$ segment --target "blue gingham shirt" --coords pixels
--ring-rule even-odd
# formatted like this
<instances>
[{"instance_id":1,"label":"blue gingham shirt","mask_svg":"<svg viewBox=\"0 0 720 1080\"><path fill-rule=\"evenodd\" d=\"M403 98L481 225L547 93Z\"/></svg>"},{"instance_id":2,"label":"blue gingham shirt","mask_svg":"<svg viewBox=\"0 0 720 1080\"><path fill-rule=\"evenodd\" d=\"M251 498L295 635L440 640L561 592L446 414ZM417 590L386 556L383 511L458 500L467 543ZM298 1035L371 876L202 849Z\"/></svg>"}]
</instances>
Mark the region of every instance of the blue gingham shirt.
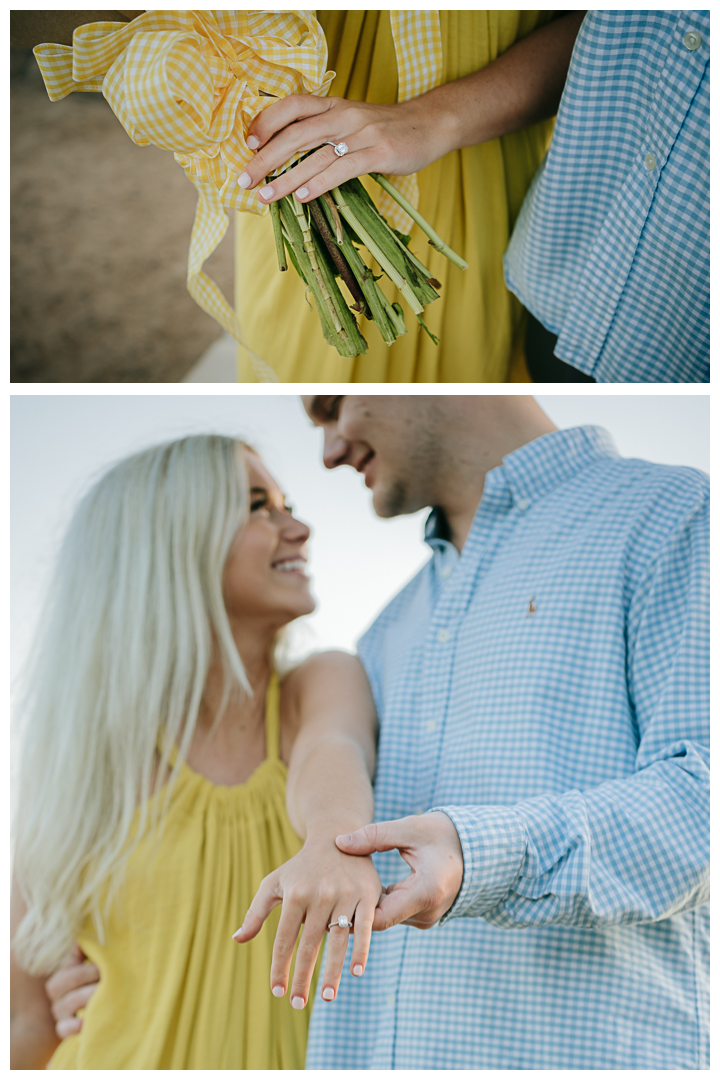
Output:
<instances>
[{"instance_id":1,"label":"blue gingham shirt","mask_svg":"<svg viewBox=\"0 0 720 1080\"><path fill-rule=\"evenodd\" d=\"M556 355L600 382L700 382L709 380L709 11L617 10L588 13L578 35L549 153L526 198L505 257L506 284L539 320L557 336Z\"/></svg>"},{"instance_id":2,"label":"blue gingham shirt","mask_svg":"<svg viewBox=\"0 0 720 1080\"><path fill-rule=\"evenodd\" d=\"M307 1062L308 1069L571 1068L703 1068L708 1066L708 490L704 473L620 458L603 429L584 427L545 435L513 453L487 475L481 502L461 556L444 537L433 514L426 534L434 556L361 639L359 651L372 685L381 723L375 790L377 821L441 808L453 819L461 839L465 866L462 888L446 917L428 932L402 926L374 934L366 973L358 980L349 973L350 949L337 1001L314 1003ZM409 870L396 851L374 857L383 882L400 880Z\"/></svg>"}]
</instances>

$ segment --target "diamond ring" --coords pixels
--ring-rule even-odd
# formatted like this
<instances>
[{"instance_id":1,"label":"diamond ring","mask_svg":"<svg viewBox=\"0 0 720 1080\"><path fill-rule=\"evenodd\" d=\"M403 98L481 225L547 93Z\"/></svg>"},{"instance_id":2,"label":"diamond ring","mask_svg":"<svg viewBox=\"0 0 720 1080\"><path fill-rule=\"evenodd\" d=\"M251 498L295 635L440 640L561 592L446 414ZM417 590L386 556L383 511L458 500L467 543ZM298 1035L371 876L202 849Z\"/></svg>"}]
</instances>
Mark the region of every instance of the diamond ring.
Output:
<instances>
[{"instance_id":1,"label":"diamond ring","mask_svg":"<svg viewBox=\"0 0 720 1080\"><path fill-rule=\"evenodd\" d=\"M339 915L337 921L328 924L328 931L332 926L337 926L341 928L348 928L352 926L352 921L348 919L348 917L343 915Z\"/></svg>"},{"instance_id":2,"label":"diamond ring","mask_svg":"<svg viewBox=\"0 0 720 1080\"><path fill-rule=\"evenodd\" d=\"M340 157L344 156L349 150L349 148L345 142L340 142L336 144L329 140L326 143L334 147L334 151L337 156Z\"/></svg>"}]
</instances>

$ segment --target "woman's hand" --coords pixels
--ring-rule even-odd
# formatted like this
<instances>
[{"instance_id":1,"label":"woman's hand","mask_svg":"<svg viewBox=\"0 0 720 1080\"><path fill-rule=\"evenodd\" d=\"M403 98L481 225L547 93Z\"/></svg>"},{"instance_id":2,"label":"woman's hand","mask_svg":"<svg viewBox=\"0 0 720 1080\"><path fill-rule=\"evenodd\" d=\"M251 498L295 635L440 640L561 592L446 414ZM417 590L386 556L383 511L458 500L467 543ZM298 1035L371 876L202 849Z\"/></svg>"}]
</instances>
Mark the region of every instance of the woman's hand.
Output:
<instances>
[{"instance_id":1,"label":"woman's hand","mask_svg":"<svg viewBox=\"0 0 720 1080\"><path fill-rule=\"evenodd\" d=\"M406 175L422 169L455 147L453 116L442 107L443 96L431 93L404 103L385 105L356 102L334 97L322 98L311 95L288 96L259 113L249 129L248 146L260 149L238 181L241 187L254 188L270 174L291 159L296 152L321 148L259 191L258 198L266 204L294 192L301 201L311 200L348 180L374 171L392 175ZM344 156L338 157L328 141L346 143L349 149Z\"/></svg>"},{"instance_id":2,"label":"woman's hand","mask_svg":"<svg viewBox=\"0 0 720 1080\"><path fill-rule=\"evenodd\" d=\"M328 924L345 915L353 925L354 940L351 965L353 975L360 976L366 968L376 905L383 893L380 880L370 858L344 855L335 847L334 836L307 839L301 852L265 878L259 888L245 917L243 925L233 936L238 943L245 943L255 937L273 908L282 903L282 911L274 943L270 982L272 993L280 998L287 990L293 951L301 928L304 924L296 957L291 993L292 1007L302 1008L307 1004L313 972ZM322 990L323 999L331 1002L337 995L350 931L335 925L330 931Z\"/></svg>"},{"instance_id":3,"label":"woman's hand","mask_svg":"<svg viewBox=\"0 0 720 1080\"><path fill-rule=\"evenodd\" d=\"M50 1002L56 1033L61 1040L81 1030L82 1020L76 1015L78 1010L85 1007L99 985L100 973L95 965L87 962L84 954L76 943L71 953L57 970L46 980L45 989Z\"/></svg>"}]
</instances>

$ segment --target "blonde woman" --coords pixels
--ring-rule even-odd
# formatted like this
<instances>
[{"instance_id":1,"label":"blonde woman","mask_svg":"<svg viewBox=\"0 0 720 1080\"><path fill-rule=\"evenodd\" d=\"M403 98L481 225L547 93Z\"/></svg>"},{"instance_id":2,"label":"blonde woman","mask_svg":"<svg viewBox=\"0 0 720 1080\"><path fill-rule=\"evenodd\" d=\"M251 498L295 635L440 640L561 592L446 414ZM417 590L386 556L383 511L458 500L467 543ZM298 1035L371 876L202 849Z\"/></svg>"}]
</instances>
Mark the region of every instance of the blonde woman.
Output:
<instances>
[{"instance_id":1,"label":"blonde woman","mask_svg":"<svg viewBox=\"0 0 720 1080\"><path fill-rule=\"evenodd\" d=\"M333 844L337 833L371 820L376 721L367 682L355 658L335 652L314 657L278 683L272 659L280 630L315 607L305 570L308 527L294 517L278 486L255 453L239 441L219 436L194 436L144 451L114 466L89 492L74 515L62 549L28 695L17 821L13 911L11 1067L76 1069L303 1068L313 967L328 925L342 913L354 921L353 969L362 973L367 962L373 913L382 889L371 861L343 856ZM276 899L311 912L298 948L292 981L268 977L277 923L241 949L231 939L262 879L287 859L298 883ZM101 976L78 1032L59 1044L43 983L76 943ZM323 998L335 997L350 932L337 924L330 932ZM323 879L322 898L308 884Z\"/></svg>"}]
</instances>

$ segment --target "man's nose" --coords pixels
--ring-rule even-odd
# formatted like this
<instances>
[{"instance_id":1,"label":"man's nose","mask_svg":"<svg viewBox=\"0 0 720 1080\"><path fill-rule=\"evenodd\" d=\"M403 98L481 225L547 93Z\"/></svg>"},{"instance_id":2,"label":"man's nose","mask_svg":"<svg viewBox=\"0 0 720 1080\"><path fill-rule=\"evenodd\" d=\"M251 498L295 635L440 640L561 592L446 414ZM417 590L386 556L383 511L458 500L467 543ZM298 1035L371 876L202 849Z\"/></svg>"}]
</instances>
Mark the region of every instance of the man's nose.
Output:
<instances>
[{"instance_id":1,"label":"man's nose","mask_svg":"<svg viewBox=\"0 0 720 1080\"><path fill-rule=\"evenodd\" d=\"M330 431L326 430L324 437L323 462L326 469L332 469L342 464L346 459L349 445L347 440L338 434L337 427Z\"/></svg>"}]
</instances>

